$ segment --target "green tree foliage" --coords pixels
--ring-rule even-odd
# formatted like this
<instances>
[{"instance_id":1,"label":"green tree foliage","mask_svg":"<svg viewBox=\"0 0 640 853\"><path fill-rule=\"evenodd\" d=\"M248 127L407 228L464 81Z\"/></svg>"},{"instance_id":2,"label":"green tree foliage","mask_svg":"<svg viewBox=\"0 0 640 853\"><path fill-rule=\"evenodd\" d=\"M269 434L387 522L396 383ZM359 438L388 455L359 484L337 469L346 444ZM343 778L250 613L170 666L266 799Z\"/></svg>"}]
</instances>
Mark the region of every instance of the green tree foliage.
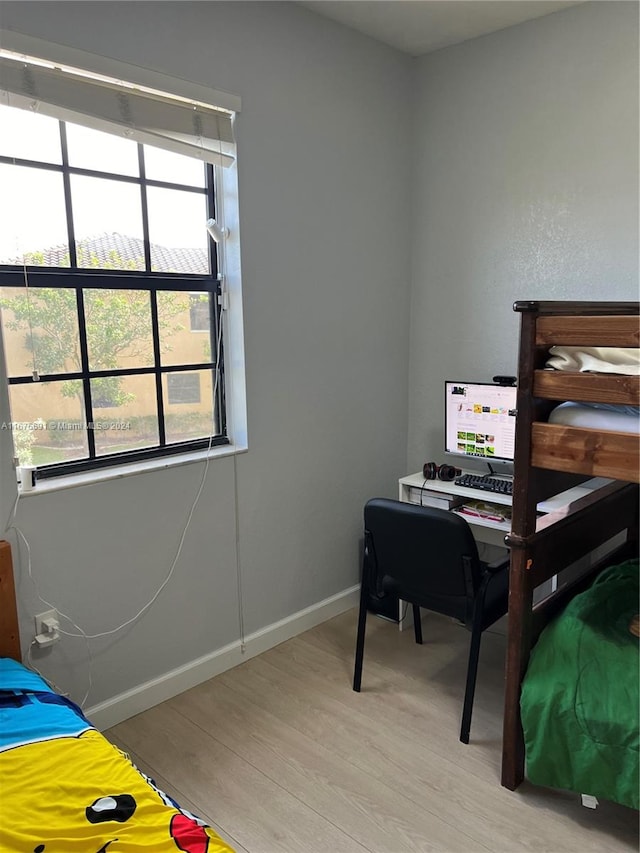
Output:
<instances>
[{"instance_id":1,"label":"green tree foliage","mask_svg":"<svg viewBox=\"0 0 640 853\"><path fill-rule=\"evenodd\" d=\"M24 333L23 345L33 356L34 364L40 374L80 372L82 368L77 318L77 293L75 288L29 288L9 297L0 298L0 307L10 312L5 320L5 328ZM151 331L150 295L148 291L86 288L82 291L90 370L110 370L128 366L135 367L152 363L153 347ZM185 327L176 319L189 309L189 295L177 292L164 292L158 303L158 316L161 340L165 351L170 349L168 338ZM132 401L135 396L122 390L122 379L116 376L92 379L92 399L97 407L120 406ZM61 383L63 397L78 397L82 416L82 386L76 379ZM121 261L113 252L112 268L128 268L128 262Z\"/></svg>"}]
</instances>

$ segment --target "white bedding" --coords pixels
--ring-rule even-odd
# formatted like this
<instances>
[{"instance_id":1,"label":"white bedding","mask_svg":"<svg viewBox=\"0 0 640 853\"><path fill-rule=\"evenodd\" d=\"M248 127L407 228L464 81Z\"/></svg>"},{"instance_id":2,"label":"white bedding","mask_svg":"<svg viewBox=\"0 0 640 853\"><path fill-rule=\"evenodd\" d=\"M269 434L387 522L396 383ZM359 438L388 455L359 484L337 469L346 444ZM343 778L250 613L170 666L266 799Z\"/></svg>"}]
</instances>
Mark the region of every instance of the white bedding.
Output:
<instances>
[{"instance_id":1,"label":"white bedding","mask_svg":"<svg viewBox=\"0 0 640 853\"><path fill-rule=\"evenodd\" d=\"M640 410L630 406L617 406L601 404L590 404L566 402L556 407L549 416L549 423L563 424L573 426L640 434Z\"/></svg>"},{"instance_id":2,"label":"white bedding","mask_svg":"<svg viewBox=\"0 0 640 853\"><path fill-rule=\"evenodd\" d=\"M545 366L559 370L610 373L630 375L640 375L640 349L633 347L625 348L601 347L552 346L549 351L550 355Z\"/></svg>"}]
</instances>

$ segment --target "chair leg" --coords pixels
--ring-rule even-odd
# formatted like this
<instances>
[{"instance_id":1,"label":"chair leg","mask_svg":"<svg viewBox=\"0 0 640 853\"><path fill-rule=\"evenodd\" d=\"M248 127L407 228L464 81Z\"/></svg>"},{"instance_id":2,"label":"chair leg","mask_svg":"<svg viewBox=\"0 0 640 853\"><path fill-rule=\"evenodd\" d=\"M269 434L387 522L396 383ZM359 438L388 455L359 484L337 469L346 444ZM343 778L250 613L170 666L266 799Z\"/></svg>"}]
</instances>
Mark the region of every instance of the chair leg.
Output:
<instances>
[{"instance_id":1,"label":"chair leg","mask_svg":"<svg viewBox=\"0 0 640 853\"><path fill-rule=\"evenodd\" d=\"M477 626L474 620L469 653L469 658L462 718L460 737L461 743L469 744L470 728L476 681L481 639L482 633L479 620Z\"/></svg>"},{"instance_id":2,"label":"chair leg","mask_svg":"<svg viewBox=\"0 0 640 853\"><path fill-rule=\"evenodd\" d=\"M353 687L353 691L360 692L362 672L364 648L366 620L367 614L367 603L368 587L365 576L362 579L360 601L357 634Z\"/></svg>"},{"instance_id":3,"label":"chair leg","mask_svg":"<svg viewBox=\"0 0 640 853\"><path fill-rule=\"evenodd\" d=\"M420 609L418 605L414 604L412 605L413 611L414 630L415 636L415 640L417 644L422 644L423 642L421 622Z\"/></svg>"}]
</instances>

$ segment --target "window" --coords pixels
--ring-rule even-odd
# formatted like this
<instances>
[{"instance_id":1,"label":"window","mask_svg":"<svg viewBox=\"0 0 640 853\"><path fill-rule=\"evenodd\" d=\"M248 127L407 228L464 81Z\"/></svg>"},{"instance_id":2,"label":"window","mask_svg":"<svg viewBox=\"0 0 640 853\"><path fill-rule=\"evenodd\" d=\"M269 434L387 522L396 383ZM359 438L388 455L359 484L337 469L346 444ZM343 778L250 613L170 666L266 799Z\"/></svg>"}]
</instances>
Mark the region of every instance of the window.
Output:
<instances>
[{"instance_id":1,"label":"window","mask_svg":"<svg viewBox=\"0 0 640 853\"><path fill-rule=\"evenodd\" d=\"M169 404L174 404L200 403L200 376L196 373L174 373L167 376L168 398Z\"/></svg>"},{"instance_id":2,"label":"window","mask_svg":"<svg viewBox=\"0 0 640 853\"><path fill-rule=\"evenodd\" d=\"M199 293L192 293L190 296L190 328L192 332L209 332L210 328L210 307L206 295Z\"/></svg>"},{"instance_id":3,"label":"window","mask_svg":"<svg viewBox=\"0 0 640 853\"><path fill-rule=\"evenodd\" d=\"M216 217L216 166L184 155L52 117L0 105L0 184L3 203L0 213L0 299L15 452L22 464L35 464L42 478L227 442L217 253L204 227L207 219Z\"/></svg>"}]
</instances>

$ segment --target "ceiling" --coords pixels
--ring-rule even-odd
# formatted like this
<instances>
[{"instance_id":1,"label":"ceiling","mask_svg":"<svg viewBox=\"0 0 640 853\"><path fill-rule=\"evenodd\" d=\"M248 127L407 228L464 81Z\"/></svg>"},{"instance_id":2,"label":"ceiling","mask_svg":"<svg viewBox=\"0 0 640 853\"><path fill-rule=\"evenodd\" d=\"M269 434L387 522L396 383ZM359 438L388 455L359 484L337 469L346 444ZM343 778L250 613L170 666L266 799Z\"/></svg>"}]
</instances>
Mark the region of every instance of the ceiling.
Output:
<instances>
[{"instance_id":1,"label":"ceiling","mask_svg":"<svg viewBox=\"0 0 640 853\"><path fill-rule=\"evenodd\" d=\"M339 22L411 55L416 56L483 35L575 5L583 1L557 2L553 0L301 0L300 4L319 14Z\"/></svg>"}]
</instances>

